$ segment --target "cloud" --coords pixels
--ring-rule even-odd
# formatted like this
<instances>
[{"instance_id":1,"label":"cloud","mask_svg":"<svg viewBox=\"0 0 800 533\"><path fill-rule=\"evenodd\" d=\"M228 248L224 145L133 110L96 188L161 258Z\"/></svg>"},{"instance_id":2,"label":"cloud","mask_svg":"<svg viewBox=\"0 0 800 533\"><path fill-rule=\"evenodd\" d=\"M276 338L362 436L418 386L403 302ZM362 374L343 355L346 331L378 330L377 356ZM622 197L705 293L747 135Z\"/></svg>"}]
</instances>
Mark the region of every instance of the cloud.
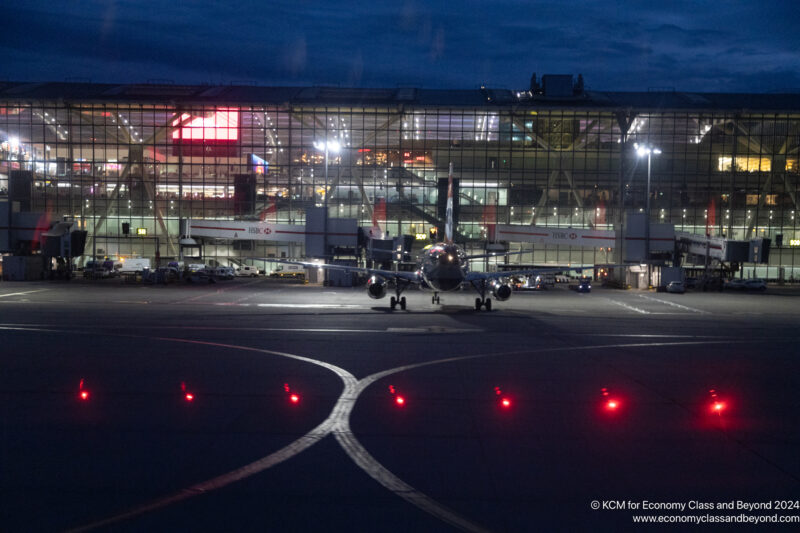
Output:
<instances>
[{"instance_id":1,"label":"cloud","mask_svg":"<svg viewBox=\"0 0 800 533\"><path fill-rule=\"evenodd\" d=\"M58 80L76 75L119 82L140 81L154 77L186 82L197 79L227 82L239 79L256 80L264 84L344 84L391 87L411 82L429 87L472 88L483 82L512 89L526 87L531 73L583 73L589 87L612 90L645 90L651 86L673 86L680 90L772 90L800 71L794 3L777 0L758 4L744 0L730 0L722 10L718 2L681 0L658 4L642 2L608 3L586 0L566 0L559 2L500 0L493 2L420 0L330 3L313 0L291 0L223 2L198 0L168 3L127 0L77 0L73 2L52 2L39 8L3 7L4 20L13 21L0 31L0 47L6 51L0 70L0 78Z\"/></svg>"}]
</instances>

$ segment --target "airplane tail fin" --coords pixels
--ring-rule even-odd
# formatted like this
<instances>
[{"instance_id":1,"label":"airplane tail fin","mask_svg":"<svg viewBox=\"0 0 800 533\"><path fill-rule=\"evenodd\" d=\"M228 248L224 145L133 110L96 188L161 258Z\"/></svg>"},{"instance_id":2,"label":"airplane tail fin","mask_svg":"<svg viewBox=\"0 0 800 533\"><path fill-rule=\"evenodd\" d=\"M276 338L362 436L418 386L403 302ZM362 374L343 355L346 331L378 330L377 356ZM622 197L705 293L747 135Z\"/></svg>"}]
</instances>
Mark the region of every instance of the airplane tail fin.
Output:
<instances>
[{"instance_id":1,"label":"airplane tail fin","mask_svg":"<svg viewBox=\"0 0 800 533\"><path fill-rule=\"evenodd\" d=\"M453 164L451 161L449 165L448 186L446 209L445 238L447 243L453 243Z\"/></svg>"}]
</instances>

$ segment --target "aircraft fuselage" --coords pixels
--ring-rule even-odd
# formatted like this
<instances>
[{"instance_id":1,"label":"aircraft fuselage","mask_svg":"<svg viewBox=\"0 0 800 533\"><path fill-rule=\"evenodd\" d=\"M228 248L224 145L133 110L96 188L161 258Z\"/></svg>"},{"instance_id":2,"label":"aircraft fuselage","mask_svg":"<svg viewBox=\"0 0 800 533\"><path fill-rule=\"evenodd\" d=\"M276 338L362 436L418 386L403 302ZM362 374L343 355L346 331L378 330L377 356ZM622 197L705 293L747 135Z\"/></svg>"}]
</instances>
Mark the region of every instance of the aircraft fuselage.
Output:
<instances>
[{"instance_id":1,"label":"aircraft fuselage","mask_svg":"<svg viewBox=\"0 0 800 533\"><path fill-rule=\"evenodd\" d=\"M437 243L423 251L419 257L419 267L420 273L426 284L433 290L442 292L455 290L463 283L468 272L468 261L465 253L459 246L449 243Z\"/></svg>"}]
</instances>

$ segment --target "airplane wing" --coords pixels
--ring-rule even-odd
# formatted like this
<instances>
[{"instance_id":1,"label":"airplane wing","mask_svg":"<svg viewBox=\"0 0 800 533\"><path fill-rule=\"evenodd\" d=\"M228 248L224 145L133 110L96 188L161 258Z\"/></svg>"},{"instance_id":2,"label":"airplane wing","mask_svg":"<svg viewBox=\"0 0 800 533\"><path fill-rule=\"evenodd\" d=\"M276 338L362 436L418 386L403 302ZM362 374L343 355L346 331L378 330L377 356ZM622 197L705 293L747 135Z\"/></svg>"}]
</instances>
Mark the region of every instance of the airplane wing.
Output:
<instances>
[{"instance_id":1,"label":"airplane wing","mask_svg":"<svg viewBox=\"0 0 800 533\"><path fill-rule=\"evenodd\" d=\"M260 260L269 261L282 264L298 265L307 268L320 268L350 272L357 272L366 274L370 276L375 275L387 279L395 281L399 279L414 283L419 283L422 281L420 276L416 272L402 271L394 271L332 264L323 264L311 262L281 260L273 258L260 258Z\"/></svg>"}]
</instances>

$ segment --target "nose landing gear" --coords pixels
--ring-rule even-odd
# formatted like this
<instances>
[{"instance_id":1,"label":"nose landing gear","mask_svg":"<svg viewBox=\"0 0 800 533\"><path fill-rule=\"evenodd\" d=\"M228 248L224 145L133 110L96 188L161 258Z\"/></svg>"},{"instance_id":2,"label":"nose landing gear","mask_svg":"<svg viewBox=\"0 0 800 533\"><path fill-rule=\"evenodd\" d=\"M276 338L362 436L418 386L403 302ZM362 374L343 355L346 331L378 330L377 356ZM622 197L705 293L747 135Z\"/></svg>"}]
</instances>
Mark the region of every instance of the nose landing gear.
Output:
<instances>
[{"instance_id":1,"label":"nose landing gear","mask_svg":"<svg viewBox=\"0 0 800 533\"><path fill-rule=\"evenodd\" d=\"M476 298L475 303L475 307L476 311L480 311L481 307L485 307L486 311L491 311L492 306L492 302L490 298Z\"/></svg>"}]
</instances>

